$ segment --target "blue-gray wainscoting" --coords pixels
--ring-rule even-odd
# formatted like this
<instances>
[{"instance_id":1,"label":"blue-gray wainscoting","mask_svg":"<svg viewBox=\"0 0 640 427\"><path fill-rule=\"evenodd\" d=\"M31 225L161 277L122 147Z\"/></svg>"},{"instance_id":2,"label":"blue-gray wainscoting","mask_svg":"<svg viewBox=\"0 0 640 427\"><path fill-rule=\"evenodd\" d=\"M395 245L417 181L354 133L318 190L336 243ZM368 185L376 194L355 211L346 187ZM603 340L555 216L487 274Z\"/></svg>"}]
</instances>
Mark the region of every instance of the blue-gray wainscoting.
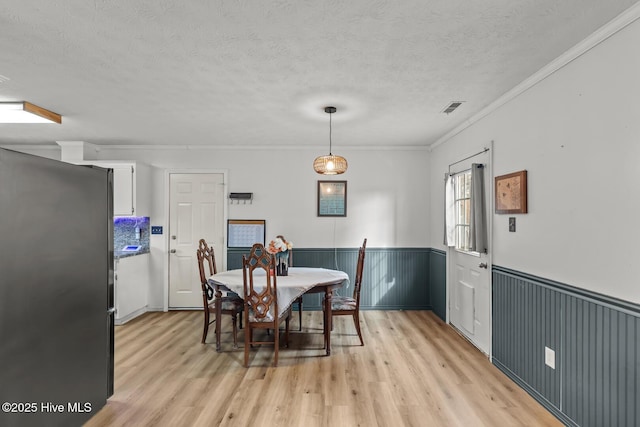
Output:
<instances>
[{"instance_id":1,"label":"blue-gray wainscoting","mask_svg":"<svg viewBox=\"0 0 640 427\"><path fill-rule=\"evenodd\" d=\"M434 313L444 321L446 321L446 252L440 250L432 249L429 260L430 260L429 280L431 291L431 301Z\"/></svg>"},{"instance_id":2,"label":"blue-gray wainscoting","mask_svg":"<svg viewBox=\"0 0 640 427\"><path fill-rule=\"evenodd\" d=\"M361 309L435 310L442 318L446 312L444 299L446 280L445 273L445 259L444 252L434 250L430 248L367 248L363 276L363 287L361 293ZM341 248L337 249L327 248L316 249L310 248L293 248L293 265L300 267L319 267L342 270L348 273L351 280L349 286L338 291L344 295L350 295L355 278L355 271L358 252L358 248ZM227 253L227 269L241 268L242 254L248 253L248 249L229 249ZM319 294L304 295L304 309L318 310L321 308Z\"/></svg>"},{"instance_id":3,"label":"blue-gray wainscoting","mask_svg":"<svg viewBox=\"0 0 640 427\"><path fill-rule=\"evenodd\" d=\"M640 426L640 404L638 398L640 390L640 307L630 303L498 266L493 266L493 363L552 412L567 425L587 427L592 426ZM545 366L544 346L555 350L556 370Z\"/></svg>"}]
</instances>

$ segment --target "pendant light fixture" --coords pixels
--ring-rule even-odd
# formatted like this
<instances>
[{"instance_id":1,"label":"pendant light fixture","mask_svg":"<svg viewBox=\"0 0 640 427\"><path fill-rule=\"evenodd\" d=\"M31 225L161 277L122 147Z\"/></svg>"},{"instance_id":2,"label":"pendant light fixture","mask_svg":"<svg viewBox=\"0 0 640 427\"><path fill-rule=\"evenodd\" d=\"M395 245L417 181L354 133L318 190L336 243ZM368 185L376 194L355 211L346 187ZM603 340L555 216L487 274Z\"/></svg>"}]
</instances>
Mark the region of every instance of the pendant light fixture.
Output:
<instances>
[{"instance_id":1,"label":"pendant light fixture","mask_svg":"<svg viewBox=\"0 0 640 427\"><path fill-rule=\"evenodd\" d=\"M331 115L337 111L336 107L329 106L325 107L324 111L329 114L330 122L330 130L329 134L330 146L329 155L320 156L315 159L313 165L314 169L318 174L331 175L341 174L345 172L348 166L347 161L344 157L333 155L331 151L332 145L331 135L332 133L332 122Z\"/></svg>"}]
</instances>

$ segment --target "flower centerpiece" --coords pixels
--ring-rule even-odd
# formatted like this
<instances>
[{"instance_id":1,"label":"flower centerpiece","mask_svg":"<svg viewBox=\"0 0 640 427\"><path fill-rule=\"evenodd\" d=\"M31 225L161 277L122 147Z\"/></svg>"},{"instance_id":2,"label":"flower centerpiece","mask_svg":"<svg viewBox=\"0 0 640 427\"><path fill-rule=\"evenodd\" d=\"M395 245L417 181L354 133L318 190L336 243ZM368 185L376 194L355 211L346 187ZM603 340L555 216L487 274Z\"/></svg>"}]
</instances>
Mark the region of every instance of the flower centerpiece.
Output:
<instances>
[{"instance_id":1,"label":"flower centerpiece","mask_svg":"<svg viewBox=\"0 0 640 427\"><path fill-rule=\"evenodd\" d=\"M287 276L288 274L289 252L292 248L292 243L286 240L282 235L278 235L275 239L270 241L267 250L270 253L275 255L276 259L276 274L279 276Z\"/></svg>"}]
</instances>

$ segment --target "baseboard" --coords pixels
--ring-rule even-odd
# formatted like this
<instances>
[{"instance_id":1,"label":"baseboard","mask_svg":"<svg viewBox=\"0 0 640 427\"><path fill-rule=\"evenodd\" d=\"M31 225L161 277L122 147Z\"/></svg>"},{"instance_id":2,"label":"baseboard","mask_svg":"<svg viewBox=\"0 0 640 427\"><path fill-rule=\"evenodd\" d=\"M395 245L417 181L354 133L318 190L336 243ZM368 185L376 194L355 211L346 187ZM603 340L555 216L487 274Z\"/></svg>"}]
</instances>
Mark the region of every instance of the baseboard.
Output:
<instances>
[{"instance_id":1,"label":"baseboard","mask_svg":"<svg viewBox=\"0 0 640 427\"><path fill-rule=\"evenodd\" d=\"M574 421L569 418L534 389L525 382L521 380L518 376L497 360L493 359L491 363L495 366L508 377L517 384L550 412L557 418L567 426L576 427L580 427Z\"/></svg>"},{"instance_id":2,"label":"baseboard","mask_svg":"<svg viewBox=\"0 0 640 427\"><path fill-rule=\"evenodd\" d=\"M122 325L139 316L149 311L147 307L145 306L121 318L116 318L114 321L114 325Z\"/></svg>"}]
</instances>

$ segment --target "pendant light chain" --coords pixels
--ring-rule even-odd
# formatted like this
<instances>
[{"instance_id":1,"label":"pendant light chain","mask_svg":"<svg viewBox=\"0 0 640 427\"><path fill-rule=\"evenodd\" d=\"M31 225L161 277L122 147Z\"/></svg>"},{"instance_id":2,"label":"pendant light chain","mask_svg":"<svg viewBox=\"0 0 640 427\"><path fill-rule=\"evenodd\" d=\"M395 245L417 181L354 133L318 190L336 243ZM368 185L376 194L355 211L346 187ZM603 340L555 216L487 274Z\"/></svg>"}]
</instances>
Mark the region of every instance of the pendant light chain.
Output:
<instances>
[{"instance_id":1,"label":"pendant light chain","mask_svg":"<svg viewBox=\"0 0 640 427\"><path fill-rule=\"evenodd\" d=\"M332 153L332 114L334 114L330 112L329 114L330 120L330 150L329 154L331 157Z\"/></svg>"}]
</instances>

